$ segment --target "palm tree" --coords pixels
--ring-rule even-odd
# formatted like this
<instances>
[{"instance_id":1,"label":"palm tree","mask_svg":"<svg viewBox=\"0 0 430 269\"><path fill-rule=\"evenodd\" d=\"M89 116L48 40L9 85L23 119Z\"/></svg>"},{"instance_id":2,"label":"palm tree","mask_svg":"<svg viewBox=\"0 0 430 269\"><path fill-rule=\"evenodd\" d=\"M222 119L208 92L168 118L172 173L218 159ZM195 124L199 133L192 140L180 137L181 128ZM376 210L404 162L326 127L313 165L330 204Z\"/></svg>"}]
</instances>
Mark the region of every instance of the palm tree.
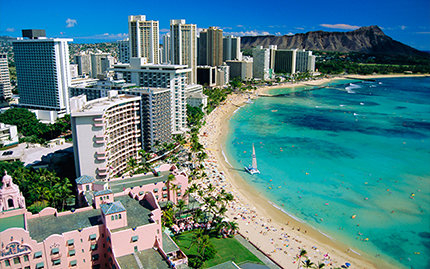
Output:
<instances>
[{"instance_id":1,"label":"palm tree","mask_svg":"<svg viewBox=\"0 0 430 269\"><path fill-rule=\"evenodd\" d=\"M207 191L209 195L214 191L215 187L210 183L209 185L208 183L207 190Z\"/></svg>"},{"instance_id":2,"label":"palm tree","mask_svg":"<svg viewBox=\"0 0 430 269\"><path fill-rule=\"evenodd\" d=\"M176 207L178 208L179 212L179 219L181 216L182 211L186 208L184 207L186 207L185 202L184 200L179 200L177 203Z\"/></svg>"},{"instance_id":3,"label":"palm tree","mask_svg":"<svg viewBox=\"0 0 430 269\"><path fill-rule=\"evenodd\" d=\"M175 178L176 177L172 174L169 174L166 181L166 188L167 186L169 200L171 200L170 197L171 199L170 195L171 187L171 183Z\"/></svg>"},{"instance_id":4,"label":"palm tree","mask_svg":"<svg viewBox=\"0 0 430 269\"><path fill-rule=\"evenodd\" d=\"M302 256L306 256L307 255L307 251L305 249L301 249L300 254L299 252L298 263L298 268L300 267L300 263L301 259Z\"/></svg>"},{"instance_id":5,"label":"palm tree","mask_svg":"<svg viewBox=\"0 0 430 269\"><path fill-rule=\"evenodd\" d=\"M230 230L230 235L232 235L236 234L236 230L237 231L239 227L237 223L233 221L232 221L230 222L229 223L230 228L231 232Z\"/></svg>"},{"instance_id":6,"label":"palm tree","mask_svg":"<svg viewBox=\"0 0 430 269\"><path fill-rule=\"evenodd\" d=\"M318 262L318 265L314 265L316 266L313 268L317 269L321 269L325 267L325 264L321 262Z\"/></svg>"},{"instance_id":7,"label":"palm tree","mask_svg":"<svg viewBox=\"0 0 430 269\"><path fill-rule=\"evenodd\" d=\"M137 162L135 158L131 157L127 162L127 166L126 171L128 172L129 170L132 175L133 173L133 172L138 166Z\"/></svg>"},{"instance_id":8,"label":"palm tree","mask_svg":"<svg viewBox=\"0 0 430 269\"><path fill-rule=\"evenodd\" d=\"M306 261L302 261L302 263L305 269L306 268L312 268L315 264L308 259Z\"/></svg>"}]
</instances>

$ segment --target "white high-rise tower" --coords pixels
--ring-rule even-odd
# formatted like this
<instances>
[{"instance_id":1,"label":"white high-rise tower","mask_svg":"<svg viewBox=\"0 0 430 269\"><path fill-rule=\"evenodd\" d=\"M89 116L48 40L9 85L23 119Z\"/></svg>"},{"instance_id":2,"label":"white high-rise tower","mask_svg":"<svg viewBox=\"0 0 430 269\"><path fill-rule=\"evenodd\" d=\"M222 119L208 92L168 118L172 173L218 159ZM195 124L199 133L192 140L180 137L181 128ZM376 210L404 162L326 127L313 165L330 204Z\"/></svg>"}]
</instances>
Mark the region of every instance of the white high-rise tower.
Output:
<instances>
[{"instance_id":1,"label":"white high-rise tower","mask_svg":"<svg viewBox=\"0 0 430 269\"><path fill-rule=\"evenodd\" d=\"M172 64L185 65L192 69L192 72L188 74L188 84L197 84L197 29L196 24L186 24L184 20L171 20L170 25L170 61Z\"/></svg>"},{"instance_id":2,"label":"white high-rise tower","mask_svg":"<svg viewBox=\"0 0 430 269\"><path fill-rule=\"evenodd\" d=\"M133 16L133 15L128 17L128 21L129 25L130 57L147 58L148 63L159 64L159 21L147 21L145 15L139 15Z\"/></svg>"},{"instance_id":3,"label":"white high-rise tower","mask_svg":"<svg viewBox=\"0 0 430 269\"><path fill-rule=\"evenodd\" d=\"M68 88L71 83L70 71L68 42L74 39L46 38L44 30L23 30L23 36L30 38L17 40L13 42L13 48L16 67L19 93L21 106L31 109L49 111L55 114L70 113L68 97ZM50 115L51 120L55 120L56 115Z\"/></svg>"}]
</instances>

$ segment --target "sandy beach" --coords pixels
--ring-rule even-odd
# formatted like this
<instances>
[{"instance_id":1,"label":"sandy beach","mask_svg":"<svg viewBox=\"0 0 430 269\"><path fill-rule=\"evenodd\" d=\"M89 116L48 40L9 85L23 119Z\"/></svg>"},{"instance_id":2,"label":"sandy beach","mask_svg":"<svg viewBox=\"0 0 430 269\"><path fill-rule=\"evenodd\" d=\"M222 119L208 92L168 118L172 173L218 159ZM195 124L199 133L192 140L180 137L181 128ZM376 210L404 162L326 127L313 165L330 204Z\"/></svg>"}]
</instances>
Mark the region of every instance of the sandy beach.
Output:
<instances>
[{"instance_id":1,"label":"sandy beach","mask_svg":"<svg viewBox=\"0 0 430 269\"><path fill-rule=\"evenodd\" d=\"M302 248L308 252L307 256L314 263L322 262L326 264L326 268L333 268L342 266L347 262L351 264L353 268L391 268L396 267L384 261L349 248L348 246L327 236L310 226L298 221L275 207L259 191L248 185L245 181L236 171L242 167L232 167L224 155L223 148L228 130L228 121L238 108L244 105L250 94L231 94L224 103L207 116L206 123L200 130L200 141L204 146L209 157L205 162L207 178L203 179L199 184L205 186L210 183L218 190L224 189L228 192L232 192L235 198L228 210L227 217L239 223L239 232L283 268L298 268L298 254ZM260 88L254 91L250 98L258 98L258 95L273 89L307 85L316 86L338 79L344 79L344 77L335 77L297 83L284 83L276 86ZM388 76L367 76L359 78L376 78ZM410 76L401 74L395 76ZM307 259L302 257L301 261Z\"/></svg>"}]
</instances>

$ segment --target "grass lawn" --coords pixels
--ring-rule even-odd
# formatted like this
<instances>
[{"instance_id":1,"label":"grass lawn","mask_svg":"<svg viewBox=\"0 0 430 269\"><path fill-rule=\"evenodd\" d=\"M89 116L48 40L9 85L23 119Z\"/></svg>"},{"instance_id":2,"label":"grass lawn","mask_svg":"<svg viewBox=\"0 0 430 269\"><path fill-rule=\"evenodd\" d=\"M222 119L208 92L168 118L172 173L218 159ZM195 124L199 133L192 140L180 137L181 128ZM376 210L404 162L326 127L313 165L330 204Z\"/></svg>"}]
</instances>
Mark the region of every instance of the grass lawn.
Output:
<instances>
[{"instance_id":1,"label":"grass lawn","mask_svg":"<svg viewBox=\"0 0 430 269\"><path fill-rule=\"evenodd\" d=\"M209 260L204 263L203 268L208 268L231 260L232 261L239 265L248 262L260 264L263 264L258 258L247 249L238 241L234 238L220 238L220 239L211 236L210 240L217 252L214 258ZM197 254L197 249L195 245L190 248L193 232L193 231L189 232L185 232L179 235L173 237L174 241L187 256Z\"/></svg>"}]
</instances>

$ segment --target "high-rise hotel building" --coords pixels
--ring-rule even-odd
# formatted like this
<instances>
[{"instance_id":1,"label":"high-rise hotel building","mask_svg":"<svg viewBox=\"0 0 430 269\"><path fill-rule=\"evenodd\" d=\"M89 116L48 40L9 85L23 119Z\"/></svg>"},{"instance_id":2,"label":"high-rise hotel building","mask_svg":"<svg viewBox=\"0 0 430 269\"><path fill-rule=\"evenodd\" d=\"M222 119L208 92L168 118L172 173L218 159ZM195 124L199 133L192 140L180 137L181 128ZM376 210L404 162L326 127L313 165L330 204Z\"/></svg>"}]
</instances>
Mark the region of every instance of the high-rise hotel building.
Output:
<instances>
[{"instance_id":1,"label":"high-rise hotel building","mask_svg":"<svg viewBox=\"0 0 430 269\"><path fill-rule=\"evenodd\" d=\"M146 58L148 63L159 64L159 21L147 21L145 15L132 15L128 17L129 31L130 53L130 57Z\"/></svg>"},{"instance_id":2,"label":"high-rise hotel building","mask_svg":"<svg viewBox=\"0 0 430 269\"><path fill-rule=\"evenodd\" d=\"M151 64L145 63L144 59L134 58L130 58L130 64L117 64L110 70L114 71L118 79L123 79L128 83L132 83L139 87L162 88L168 88L171 92L171 120L172 134L176 134L183 133L186 128L187 118L186 101L187 75L192 70L185 65L173 65Z\"/></svg>"},{"instance_id":3,"label":"high-rise hotel building","mask_svg":"<svg viewBox=\"0 0 430 269\"><path fill-rule=\"evenodd\" d=\"M72 113L71 114L71 120L75 161L75 167L77 176L88 175L100 180L112 178L122 174L126 170L128 161L132 158L138 160L140 157L138 152L141 148L140 112L141 98L130 95L118 95L118 91L110 91L107 97L97 99L87 102L85 95L74 97L70 99Z\"/></svg>"},{"instance_id":4,"label":"high-rise hotel building","mask_svg":"<svg viewBox=\"0 0 430 269\"><path fill-rule=\"evenodd\" d=\"M19 105L30 109L50 111L56 114L70 113L68 99L68 88L71 84L68 42L73 39L51 38L45 38L45 30L23 30L23 36L29 39L21 39L13 42L13 48L16 67L18 85L18 89L20 97Z\"/></svg>"},{"instance_id":5,"label":"high-rise hotel building","mask_svg":"<svg viewBox=\"0 0 430 269\"><path fill-rule=\"evenodd\" d=\"M223 59L224 61L231 60L242 60L242 55L240 49L241 44L241 40L240 37L236 37L232 35L228 35L223 37Z\"/></svg>"},{"instance_id":6,"label":"high-rise hotel building","mask_svg":"<svg viewBox=\"0 0 430 269\"><path fill-rule=\"evenodd\" d=\"M130 53L130 49L129 40L128 38L123 40L117 41L118 47L118 61L121 63L129 63Z\"/></svg>"},{"instance_id":7,"label":"high-rise hotel building","mask_svg":"<svg viewBox=\"0 0 430 269\"><path fill-rule=\"evenodd\" d=\"M223 30L216 27L209 27L208 29L204 29L200 32L199 43L199 52L198 57L199 65L219 66L223 64Z\"/></svg>"},{"instance_id":8,"label":"high-rise hotel building","mask_svg":"<svg viewBox=\"0 0 430 269\"><path fill-rule=\"evenodd\" d=\"M3 100L8 99L12 97L12 87L11 87L9 71L8 64L7 54L0 54L0 100Z\"/></svg>"},{"instance_id":9,"label":"high-rise hotel building","mask_svg":"<svg viewBox=\"0 0 430 269\"><path fill-rule=\"evenodd\" d=\"M187 75L188 79L188 84L196 84L197 82L197 28L195 24L186 24L184 20L170 20L170 36L171 40L170 45L170 63L180 65L187 65L192 71Z\"/></svg>"}]
</instances>

